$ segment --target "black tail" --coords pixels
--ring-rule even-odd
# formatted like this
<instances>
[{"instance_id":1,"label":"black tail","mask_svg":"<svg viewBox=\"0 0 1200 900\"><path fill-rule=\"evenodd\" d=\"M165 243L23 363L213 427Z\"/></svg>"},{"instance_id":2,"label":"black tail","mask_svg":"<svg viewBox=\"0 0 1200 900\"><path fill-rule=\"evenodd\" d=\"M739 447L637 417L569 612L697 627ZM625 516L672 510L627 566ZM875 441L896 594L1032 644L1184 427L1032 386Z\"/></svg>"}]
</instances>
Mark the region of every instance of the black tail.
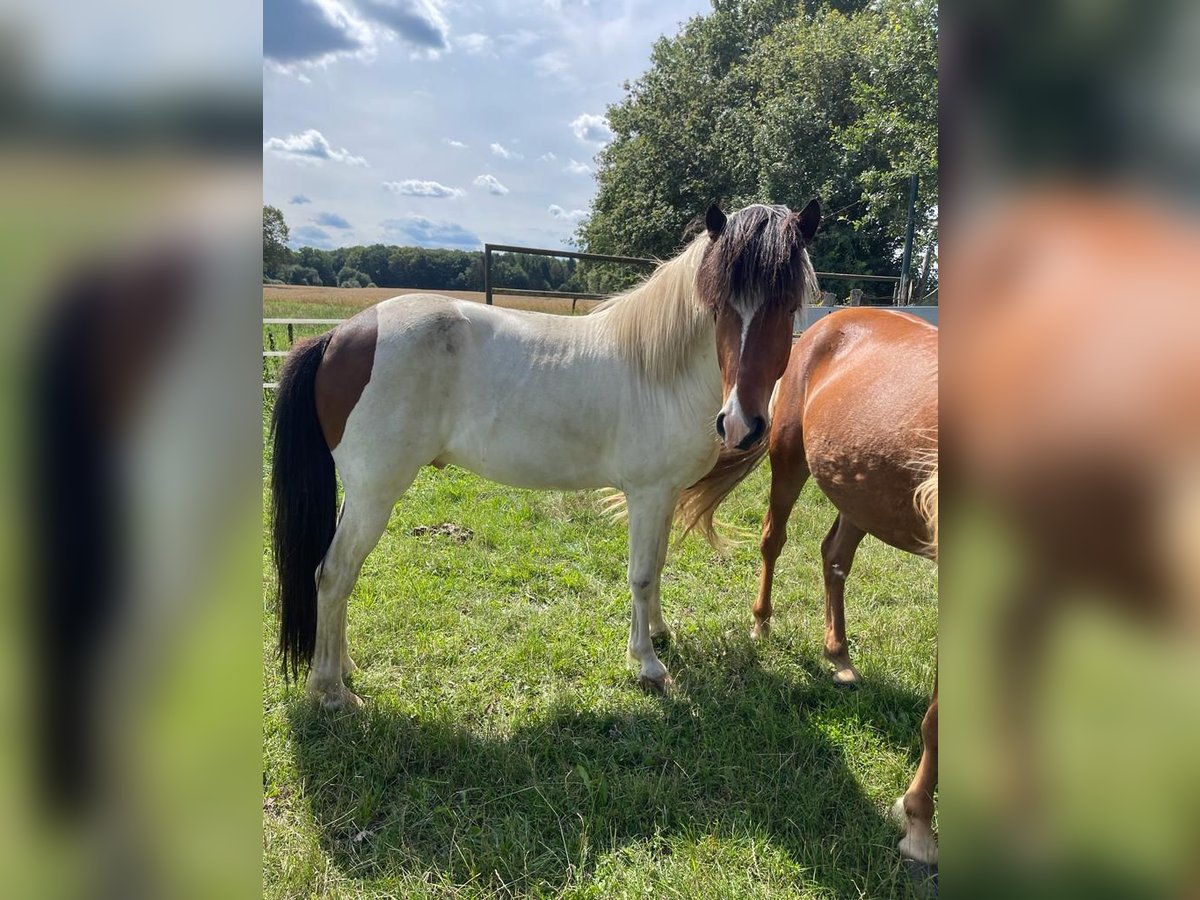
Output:
<instances>
[{"instance_id":1,"label":"black tail","mask_svg":"<svg viewBox=\"0 0 1200 900\"><path fill-rule=\"evenodd\" d=\"M317 416L314 392L315 378L331 334L298 343L286 359L280 375L272 419L273 452L272 479L272 545L278 585L279 651L285 678L298 679L301 667L308 668L314 656L317 618L317 584L315 574L332 541L336 526L336 480L334 464Z\"/></svg>"}]
</instances>

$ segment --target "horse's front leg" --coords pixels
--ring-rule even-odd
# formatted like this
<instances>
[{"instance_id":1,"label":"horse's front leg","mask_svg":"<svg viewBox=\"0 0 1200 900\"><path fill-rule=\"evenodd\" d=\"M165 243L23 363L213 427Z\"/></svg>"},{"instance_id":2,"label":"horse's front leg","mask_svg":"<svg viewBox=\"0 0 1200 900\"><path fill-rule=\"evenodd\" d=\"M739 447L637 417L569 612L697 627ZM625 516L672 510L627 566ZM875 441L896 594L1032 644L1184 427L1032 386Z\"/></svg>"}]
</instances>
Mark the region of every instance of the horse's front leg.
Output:
<instances>
[{"instance_id":1,"label":"horse's front leg","mask_svg":"<svg viewBox=\"0 0 1200 900\"><path fill-rule=\"evenodd\" d=\"M632 599L631 627L628 646L629 658L640 666L639 683L647 688L661 692L671 687L672 681L665 667L656 655L650 634L665 632L659 597L660 580L673 513L678 494L674 491L649 491L628 493L629 531L629 561L628 576Z\"/></svg>"},{"instance_id":2,"label":"horse's front leg","mask_svg":"<svg viewBox=\"0 0 1200 900\"><path fill-rule=\"evenodd\" d=\"M655 568L658 574L654 581L648 605L649 617L649 629L651 638L669 639L670 635L670 630L663 617L661 601L661 573L666 561L670 540L670 529L674 516L675 500L671 505L671 512L667 521L667 527L661 530L661 534L658 544Z\"/></svg>"}]
</instances>

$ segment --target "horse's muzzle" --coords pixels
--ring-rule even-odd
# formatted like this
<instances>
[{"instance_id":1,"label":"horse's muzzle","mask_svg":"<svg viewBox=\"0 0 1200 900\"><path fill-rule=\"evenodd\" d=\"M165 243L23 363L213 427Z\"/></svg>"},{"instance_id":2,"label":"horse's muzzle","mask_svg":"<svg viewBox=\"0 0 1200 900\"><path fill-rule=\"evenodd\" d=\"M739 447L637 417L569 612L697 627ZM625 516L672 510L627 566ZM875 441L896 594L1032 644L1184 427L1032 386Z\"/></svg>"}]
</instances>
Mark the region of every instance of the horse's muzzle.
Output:
<instances>
[{"instance_id":1,"label":"horse's muzzle","mask_svg":"<svg viewBox=\"0 0 1200 900\"><path fill-rule=\"evenodd\" d=\"M735 450L744 451L753 447L763 439L767 430L767 420L761 416L756 416L750 424L749 430L745 431L737 426L744 425L738 416L730 420L723 411L717 417L715 426L718 436L722 439L726 450ZM727 427L727 423L733 428Z\"/></svg>"}]
</instances>

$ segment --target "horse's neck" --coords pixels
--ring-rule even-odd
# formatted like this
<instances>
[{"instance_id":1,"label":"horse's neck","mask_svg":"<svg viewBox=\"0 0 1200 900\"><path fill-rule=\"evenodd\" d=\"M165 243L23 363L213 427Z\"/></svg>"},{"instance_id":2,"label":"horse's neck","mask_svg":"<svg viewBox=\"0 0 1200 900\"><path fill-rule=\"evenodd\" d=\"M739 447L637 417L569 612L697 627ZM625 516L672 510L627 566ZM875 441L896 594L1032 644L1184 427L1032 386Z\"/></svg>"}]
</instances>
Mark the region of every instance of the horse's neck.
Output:
<instances>
[{"instance_id":1,"label":"horse's neck","mask_svg":"<svg viewBox=\"0 0 1200 900\"><path fill-rule=\"evenodd\" d=\"M715 327L711 315L696 303L694 295L695 273L699 258L698 252L690 248L678 257L665 265L647 282L598 311L596 324L605 341L650 381L668 386L682 378L705 377L710 364L715 367Z\"/></svg>"}]
</instances>

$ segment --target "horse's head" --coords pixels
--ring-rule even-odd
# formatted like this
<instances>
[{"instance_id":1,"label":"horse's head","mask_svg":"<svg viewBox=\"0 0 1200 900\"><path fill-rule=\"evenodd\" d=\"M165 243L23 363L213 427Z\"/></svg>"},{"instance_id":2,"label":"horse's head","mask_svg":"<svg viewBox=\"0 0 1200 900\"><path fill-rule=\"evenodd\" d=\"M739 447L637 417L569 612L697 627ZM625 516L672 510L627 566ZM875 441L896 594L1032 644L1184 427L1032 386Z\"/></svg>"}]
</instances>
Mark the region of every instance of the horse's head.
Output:
<instances>
[{"instance_id":1,"label":"horse's head","mask_svg":"<svg viewBox=\"0 0 1200 900\"><path fill-rule=\"evenodd\" d=\"M774 385L784 372L790 352L793 317L806 293L815 289L815 277L806 250L820 223L820 205L814 198L798 214L783 206L751 205L727 218L715 203L708 209L705 221L709 240L696 280L700 299L715 316L717 348L725 401L714 425L727 450L750 448L766 437L769 424L768 406Z\"/></svg>"}]
</instances>

